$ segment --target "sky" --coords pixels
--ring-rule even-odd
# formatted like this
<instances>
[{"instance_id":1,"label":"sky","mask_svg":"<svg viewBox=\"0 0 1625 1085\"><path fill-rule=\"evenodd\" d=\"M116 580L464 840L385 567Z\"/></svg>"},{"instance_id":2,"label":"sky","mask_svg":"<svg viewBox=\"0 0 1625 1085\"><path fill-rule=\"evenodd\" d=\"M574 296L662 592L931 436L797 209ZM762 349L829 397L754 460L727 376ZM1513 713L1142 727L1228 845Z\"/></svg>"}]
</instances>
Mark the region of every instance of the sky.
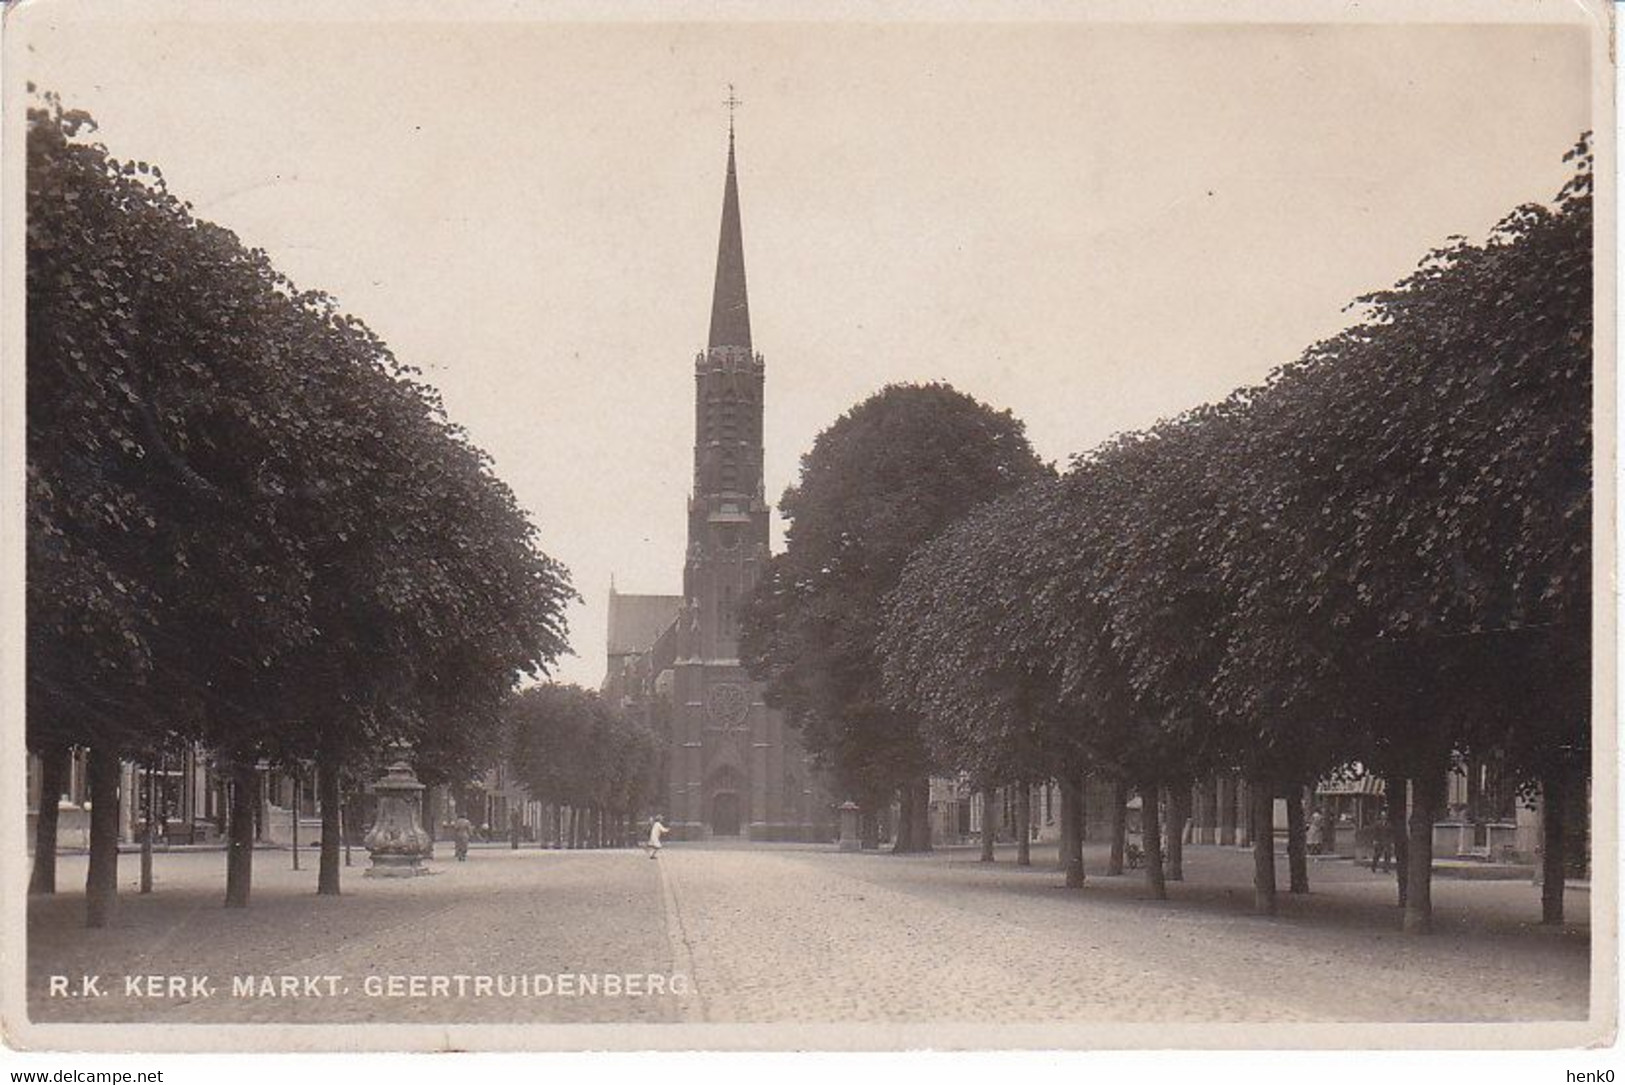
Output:
<instances>
[{"instance_id":1,"label":"sky","mask_svg":"<svg viewBox=\"0 0 1625 1085\"><path fill-rule=\"evenodd\" d=\"M329 291L426 375L539 524L543 548L567 565L584 600L569 613L574 650L554 673L594 687L603 677L607 593L679 591L693 435L693 356L705 346L722 195L730 82L738 94L738 166L753 337L767 365L767 495L781 494L818 431L887 382L942 380L1022 419L1039 454L1055 461L1251 382L1348 323L1353 298L1395 282L1452 233L1479 239L1514 205L1551 199L1567 175L1561 156L1590 125L1589 37L1573 26L1306 25L1085 22L566 22L158 20L162 4L137 21L102 20L91 5L43 1L23 21L26 77L94 115L113 154L160 164L172 191L259 248L302 286Z\"/></svg>"}]
</instances>

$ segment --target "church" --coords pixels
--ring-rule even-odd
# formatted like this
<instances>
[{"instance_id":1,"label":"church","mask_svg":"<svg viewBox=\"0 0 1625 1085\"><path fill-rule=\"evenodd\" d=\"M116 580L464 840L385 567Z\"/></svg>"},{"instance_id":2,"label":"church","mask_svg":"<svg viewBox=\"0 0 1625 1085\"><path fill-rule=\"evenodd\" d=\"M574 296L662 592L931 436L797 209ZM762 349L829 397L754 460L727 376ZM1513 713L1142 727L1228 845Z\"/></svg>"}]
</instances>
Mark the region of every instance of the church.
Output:
<instances>
[{"instance_id":1,"label":"church","mask_svg":"<svg viewBox=\"0 0 1625 1085\"><path fill-rule=\"evenodd\" d=\"M696 433L681 595L632 595L609 590L606 696L629 712L642 712L666 740L664 817L676 840L734 836L767 841L833 840L835 816L829 797L784 715L766 706L761 685L752 681L739 659L740 610L768 560L771 510L764 497L763 448L765 369L763 356L753 350L747 294L733 132L731 119L723 207L707 348L694 359Z\"/></svg>"}]
</instances>

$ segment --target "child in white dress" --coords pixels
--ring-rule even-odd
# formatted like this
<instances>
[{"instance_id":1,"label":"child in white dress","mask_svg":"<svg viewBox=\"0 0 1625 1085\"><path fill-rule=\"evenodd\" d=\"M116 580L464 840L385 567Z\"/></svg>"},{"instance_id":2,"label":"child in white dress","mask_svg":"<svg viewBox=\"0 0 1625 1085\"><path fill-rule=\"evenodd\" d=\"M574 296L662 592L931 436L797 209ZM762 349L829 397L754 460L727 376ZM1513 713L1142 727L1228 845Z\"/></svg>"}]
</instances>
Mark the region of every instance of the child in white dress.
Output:
<instances>
[{"instance_id":1,"label":"child in white dress","mask_svg":"<svg viewBox=\"0 0 1625 1085\"><path fill-rule=\"evenodd\" d=\"M662 837L670 831L657 816L652 823L648 839L645 846L650 860L656 859L662 847Z\"/></svg>"}]
</instances>

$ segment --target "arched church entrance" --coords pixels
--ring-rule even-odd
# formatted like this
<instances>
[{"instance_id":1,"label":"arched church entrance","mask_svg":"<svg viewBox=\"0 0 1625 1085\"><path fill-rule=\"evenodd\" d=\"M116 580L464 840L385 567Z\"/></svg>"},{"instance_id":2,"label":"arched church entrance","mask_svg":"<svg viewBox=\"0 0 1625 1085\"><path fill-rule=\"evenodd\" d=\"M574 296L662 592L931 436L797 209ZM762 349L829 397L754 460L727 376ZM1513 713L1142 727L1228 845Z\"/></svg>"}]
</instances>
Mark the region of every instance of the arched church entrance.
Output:
<instances>
[{"instance_id":1,"label":"arched church entrance","mask_svg":"<svg viewBox=\"0 0 1625 1085\"><path fill-rule=\"evenodd\" d=\"M724 791L713 795L711 805L710 830L713 836L739 836L741 829L740 803L738 792Z\"/></svg>"}]
</instances>

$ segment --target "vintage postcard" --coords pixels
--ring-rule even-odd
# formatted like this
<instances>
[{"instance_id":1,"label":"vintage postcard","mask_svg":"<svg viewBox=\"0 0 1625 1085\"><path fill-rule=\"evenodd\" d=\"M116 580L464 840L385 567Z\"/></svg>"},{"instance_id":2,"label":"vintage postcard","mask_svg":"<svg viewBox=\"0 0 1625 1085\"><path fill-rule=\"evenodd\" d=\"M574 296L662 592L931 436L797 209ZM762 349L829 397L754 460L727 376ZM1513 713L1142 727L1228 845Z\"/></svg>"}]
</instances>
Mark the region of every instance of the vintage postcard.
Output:
<instances>
[{"instance_id":1,"label":"vintage postcard","mask_svg":"<svg viewBox=\"0 0 1625 1085\"><path fill-rule=\"evenodd\" d=\"M1580 1048L1613 1043L1616 1015L1614 70L1604 2L773 5L22 0L4 21L4 1038L21 1051L207 1051L1375 1047Z\"/></svg>"}]
</instances>

